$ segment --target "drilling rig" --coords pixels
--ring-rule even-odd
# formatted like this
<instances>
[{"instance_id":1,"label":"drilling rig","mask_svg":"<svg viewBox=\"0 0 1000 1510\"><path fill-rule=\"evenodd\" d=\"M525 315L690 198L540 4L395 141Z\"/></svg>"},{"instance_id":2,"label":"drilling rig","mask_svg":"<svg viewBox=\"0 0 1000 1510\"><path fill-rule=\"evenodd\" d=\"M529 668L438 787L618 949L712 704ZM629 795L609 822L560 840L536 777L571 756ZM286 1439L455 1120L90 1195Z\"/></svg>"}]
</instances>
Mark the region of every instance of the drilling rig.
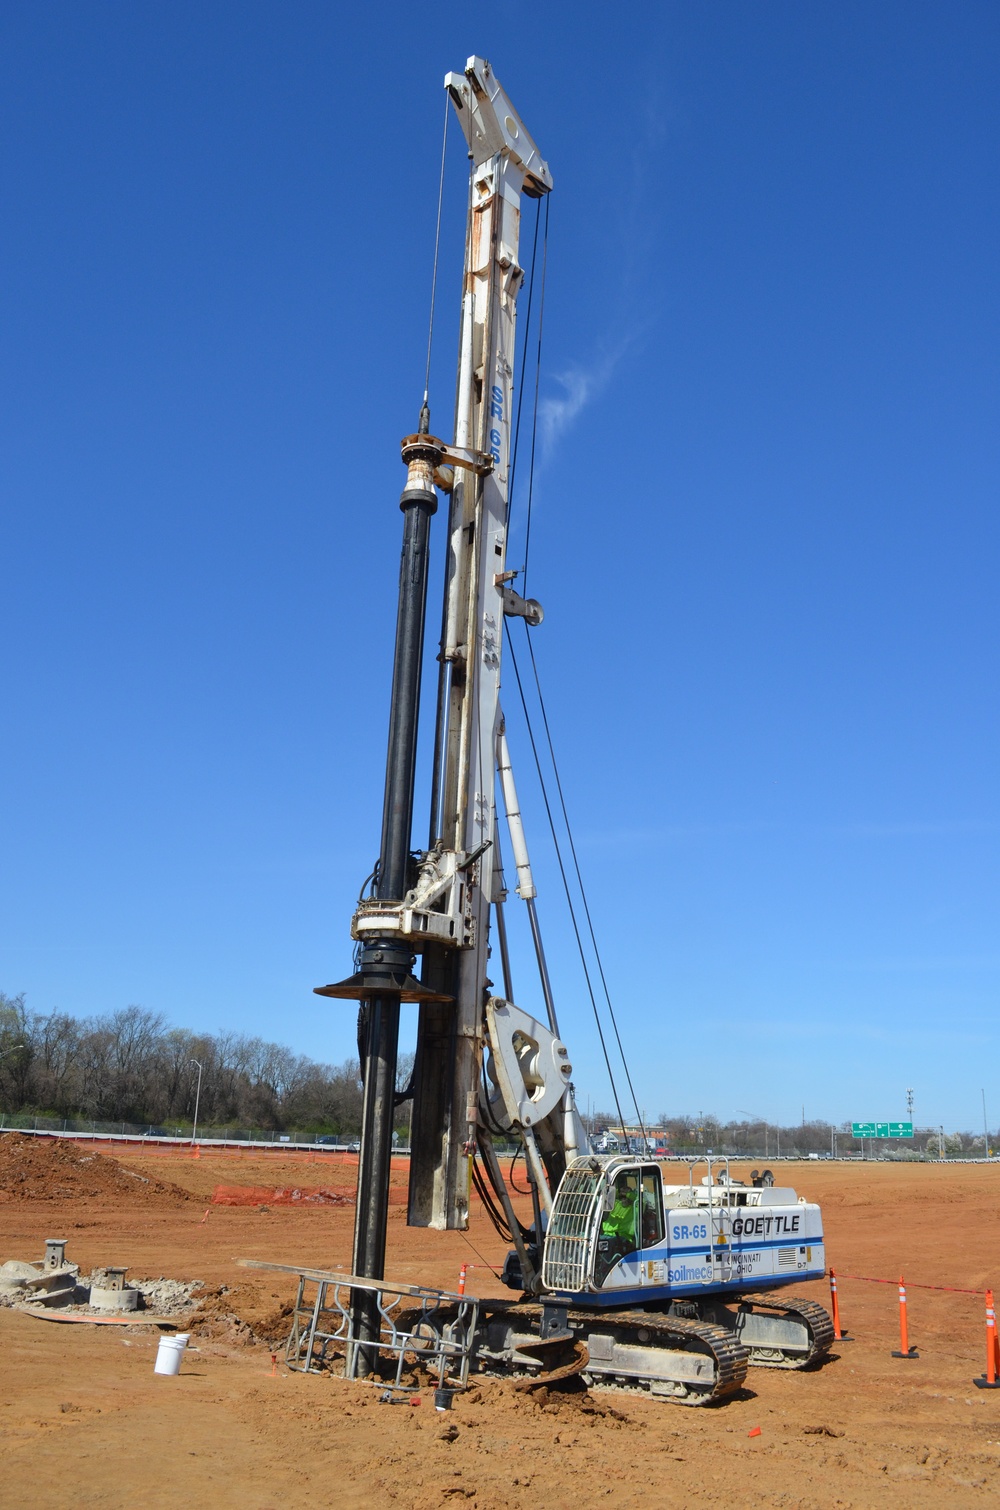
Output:
<instances>
[{"instance_id":1,"label":"drilling rig","mask_svg":"<svg viewBox=\"0 0 1000 1510\"><path fill-rule=\"evenodd\" d=\"M473 1186L512 1247L502 1278L519 1296L469 1305L439 1292L423 1292L421 1319L398 1338L434 1337L469 1369L538 1379L572 1375L698 1405L738 1390L751 1363L800 1369L826 1351L834 1337L827 1311L809 1300L777 1298L787 1284L824 1276L825 1258L820 1210L789 1189L734 1182L724 1159L676 1184L646 1152L599 1154L592 1148L576 1107L568 1049L561 1037L535 902L536 894L500 700L504 620L521 618L533 634L544 619L539 603L519 595L507 564L517 301L524 277L519 255L522 202L550 194L553 176L487 61L474 56L444 83L467 145L470 173L454 436L449 443L432 433L426 390L416 432L403 437L403 535L380 852L371 887L353 915L356 971L317 994L358 1002L363 1113L352 1274L338 1329L320 1324L333 1307L321 1285L306 1345L297 1330L292 1353L312 1367L316 1337L347 1339L351 1373L377 1375L386 1352L385 1251L401 1003L418 1005L413 1102L407 1221L417 1227L465 1229ZM447 502L445 557L427 847L413 848L414 799L431 528L441 495ZM542 1021L515 1004L509 963L499 806L538 967ZM530 1225L518 1217L495 1150L501 1138L522 1148L534 1206ZM492 939L497 943L504 993L496 994L488 975Z\"/></svg>"}]
</instances>

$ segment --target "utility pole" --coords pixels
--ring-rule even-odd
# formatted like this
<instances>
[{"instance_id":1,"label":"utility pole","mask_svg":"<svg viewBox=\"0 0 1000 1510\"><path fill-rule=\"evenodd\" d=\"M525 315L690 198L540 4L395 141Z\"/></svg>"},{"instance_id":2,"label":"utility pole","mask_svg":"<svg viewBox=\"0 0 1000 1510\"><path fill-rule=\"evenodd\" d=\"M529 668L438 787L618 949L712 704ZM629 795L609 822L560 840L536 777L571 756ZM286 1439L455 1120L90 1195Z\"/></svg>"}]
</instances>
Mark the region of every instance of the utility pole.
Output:
<instances>
[{"instance_id":1,"label":"utility pole","mask_svg":"<svg viewBox=\"0 0 1000 1510\"><path fill-rule=\"evenodd\" d=\"M985 1089L983 1088L981 1092L982 1098L983 1117L984 1127L984 1148L987 1161L990 1157L989 1140L987 1118L985 1096Z\"/></svg>"}]
</instances>

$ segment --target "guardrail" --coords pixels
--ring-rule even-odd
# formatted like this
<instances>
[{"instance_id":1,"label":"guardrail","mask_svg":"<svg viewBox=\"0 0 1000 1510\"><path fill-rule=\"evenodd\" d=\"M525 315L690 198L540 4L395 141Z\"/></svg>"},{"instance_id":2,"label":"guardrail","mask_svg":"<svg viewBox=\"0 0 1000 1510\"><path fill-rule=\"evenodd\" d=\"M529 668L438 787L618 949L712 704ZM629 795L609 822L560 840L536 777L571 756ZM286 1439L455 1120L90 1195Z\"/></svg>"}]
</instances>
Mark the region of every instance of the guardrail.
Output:
<instances>
[{"instance_id":1,"label":"guardrail","mask_svg":"<svg viewBox=\"0 0 1000 1510\"><path fill-rule=\"evenodd\" d=\"M303 1151L332 1154L357 1152L357 1142L340 1144L313 1141L295 1140L279 1136L273 1139L263 1139L198 1137L140 1133L113 1133L76 1130L57 1130L2 1126L0 1135L13 1132L32 1137L65 1139L90 1143L103 1142L144 1146L163 1146L189 1149L195 1144L204 1149L268 1150ZM410 1155L409 1147L400 1147L393 1150L394 1155Z\"/></svg>"}]
</instances>

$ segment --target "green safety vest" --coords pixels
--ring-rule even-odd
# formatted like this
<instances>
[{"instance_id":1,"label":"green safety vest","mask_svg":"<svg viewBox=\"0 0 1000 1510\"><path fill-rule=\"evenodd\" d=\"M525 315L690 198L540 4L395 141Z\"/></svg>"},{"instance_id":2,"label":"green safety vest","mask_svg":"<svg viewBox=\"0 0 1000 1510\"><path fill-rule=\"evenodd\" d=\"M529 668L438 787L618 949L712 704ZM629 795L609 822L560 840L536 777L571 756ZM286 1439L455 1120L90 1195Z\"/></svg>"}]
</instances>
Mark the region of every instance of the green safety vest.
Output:
<instances>
[{"instance_id":1,"label":"green safety vest","mask_svg":"<svg viewBox=\"0 0 1000 1510\"><path fill-rule=\"evenodd\" d=\"M605 1216L602 1225L602 1235L635 1240L635 1217L636 1205L635 1200L623 1200L619 1197L610 1213Z\"/></svg>"}]
</instances>

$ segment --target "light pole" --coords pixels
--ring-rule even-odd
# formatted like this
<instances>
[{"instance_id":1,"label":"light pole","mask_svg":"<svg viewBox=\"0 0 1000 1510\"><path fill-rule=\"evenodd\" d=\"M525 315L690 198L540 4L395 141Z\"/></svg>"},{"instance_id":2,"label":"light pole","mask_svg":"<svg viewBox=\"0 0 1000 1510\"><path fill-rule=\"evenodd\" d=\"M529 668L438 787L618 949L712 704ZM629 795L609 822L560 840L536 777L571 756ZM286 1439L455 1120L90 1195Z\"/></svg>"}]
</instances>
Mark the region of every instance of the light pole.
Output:
<instances>
[{"instance_id":1,"label":"light pole","mask_svg":"<svg viewBox=\"0 0 1000 1510\"><path fill-rule=\"evenodd\" d=\"M984 1138L985 1155L988 1161L990 1156L988 1131L986 1107L985 1096L985 1091L983 1088L981 1092L982 1097L984 1128Z\"/></svg>"},{"instance_id":2,"label":"light pole","mask_svg":"<svg viewBox=\"0 0 1000 1510\"><path fill-rule=\"evenodd\" d=\"M768 1156L768 1125L765 1119L754 1113L746 1109L736 1108L737 1112L751 1119L762 1124L764 1131L765 1150L764 1155L765 1161Z\"/></svg>"},{"instance_id":3,"label":"light pole","mask_svg":"<svg viewBox=\"0 0 1000 1510\"><path fill-rule=\"evenodd\" d=\"M192 1146L196 1141L197 1129L200 1100L200 1093L202 1078L203 1067L200 1062L192 1058L189 1062L198 1068L198 1076L196 1094L196 1101L192 1137Z\"/></svg>"}]
</instances>

